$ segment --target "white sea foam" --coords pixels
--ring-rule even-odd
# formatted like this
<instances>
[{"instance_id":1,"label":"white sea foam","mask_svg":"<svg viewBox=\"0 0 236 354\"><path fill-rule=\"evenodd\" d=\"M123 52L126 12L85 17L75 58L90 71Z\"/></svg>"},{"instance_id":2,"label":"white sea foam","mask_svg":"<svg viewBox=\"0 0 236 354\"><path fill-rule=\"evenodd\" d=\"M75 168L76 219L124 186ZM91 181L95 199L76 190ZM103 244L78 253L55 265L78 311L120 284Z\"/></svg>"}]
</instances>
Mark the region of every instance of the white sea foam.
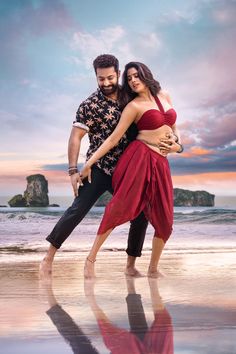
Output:
<instances>
[{"instance_id":1,"label":"white sea foam","mask_svg":"<svg viewBox=\"0 0 236 354\"><path fill-rule=\"evenodd\" d=\"M175 213L175 220L173 233L164 249L169 252L183 252L187 253L196 252L213 252L221 250L225 252L236 249L236 238L235 209L221 209L217 208L191 209L188 213L184 212L186 208L176 208ZM48 246L48 242L44 238L50 233L62 214L64 209L50 208L33 209L25 208L13 208L3 208L0 211L0 258L12 255L27 255L32 257L32 254L45 251ZM76 228L61 248L62 252L83 252L88 250L94 240L104 209L105 208L94 208ZM104 245L104 249L111 250L125 250L127 243L127 237L129 229L129 222L116 228L108 239ZM150 250L153 233L153 228L149 225L144 245L144 250Z\"/></svg>"}]
</instances>

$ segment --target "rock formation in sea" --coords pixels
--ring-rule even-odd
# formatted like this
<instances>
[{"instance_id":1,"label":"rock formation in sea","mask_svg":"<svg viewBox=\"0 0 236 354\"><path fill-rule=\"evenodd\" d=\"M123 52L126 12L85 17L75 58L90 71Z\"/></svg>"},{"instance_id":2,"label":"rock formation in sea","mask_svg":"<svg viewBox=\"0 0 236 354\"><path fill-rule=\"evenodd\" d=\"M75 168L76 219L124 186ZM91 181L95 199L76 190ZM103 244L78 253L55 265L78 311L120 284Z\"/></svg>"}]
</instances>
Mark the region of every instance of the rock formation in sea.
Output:
<instances>
[{"instance_id":1,"label":"rock formation in sea","mask_svg":"<svg viewBox=\"0 0 236 354\"><path fill-rule=\"evenodd\" d=\"M186 207L191 206L189 207L196 206L202 206L207 207L214 206L214 203L215 195L208 193L210 192L204 191L192 191L178 188L174 188L174 205L177 206L182 206Z\"/></svg>"},{"instance_id":2,"label":"rock formation in sea","mask_svg":"<svg viewBox=\"0 0 236 354\"><path fill-rule=\"evenodd\" d=\"M197 206L204 206L208 207L210 206L214 206L214 201L215 195L211 194L206 191L192 191L178 188L174 188L174 206L182 206L186 207ZM105 192L103 196L99 198L96 204L96 206L104 206L108 203L111 198L111 194L109 192Z\"/></svg>"},{"instance_id":3,"label":"rock formation in sea","mask_svg":"<svg viewBox=\"0 0 236 354\"><path fill-rule=\"evenodd\" d=\"M16 195L9 200L8 203L10 207L26 207L27 205L26 199L21 195L23 194L18 194Z\"/></svg>"},{"instance_id":4,"label":"rock formation in sea","mask_svg":"<svg viewBox=\"0 0 236 354\"><path fill-rule=\"evenodd\" d=\"M27 180L27 187L24 193L24 197L26 200L28 206L33 207L46 207L49 205L48 190L48 182L45 177L41 174L34 174L36 175L31 175L26 178Z\"/></svg>"},{"instance_id":5,"label":"rock formation in sea","mask_svg":"<svg viewBox=\"0 0 236 354\"><path fill-rule=\"evenodd\" d=\"M23 195L20 194L16 195L7 202L12 207L46 207L50 206L55 207L60 205L54 204L49 205L48 190L48 182L44 176L40 174L35 174L27 177L27 187ZM209 207L214 206L215 195L211 194L206 191L192 191L178 188L174 188L174 206L182 206L186 207L199 206ZM99 199L96 204L96 206L105 206L109 201L112 195L108 192L105 192Z\"/></svg>"},{"instance_id":6,"label":"rock formation in sea","mask_svg":"<svg viewBox=\"0 0 236 354\"><path fill-rule=\"evenodd\" d=\"M13 197L8 203L11 207L23 207L27 206L32 207L45 207L49 206L48 189L48 182L44 176L40 174L34 174L36 175L31 175L27 177L26 176L27 182L27 186L23 196L20 194Z\"/></svg>"},{"instance_id":7,"label":"rock formation in sea","mask_svg":"<svg viewBox=\"0 0 236 354\"><path fill-rule=\"evenodd\" d=\"M112 195L110 194L112 193L106 192L97 200L97 203L96 201L95 206L106 206L107 204L110 200Z\"/></svg>"}]
</instances>

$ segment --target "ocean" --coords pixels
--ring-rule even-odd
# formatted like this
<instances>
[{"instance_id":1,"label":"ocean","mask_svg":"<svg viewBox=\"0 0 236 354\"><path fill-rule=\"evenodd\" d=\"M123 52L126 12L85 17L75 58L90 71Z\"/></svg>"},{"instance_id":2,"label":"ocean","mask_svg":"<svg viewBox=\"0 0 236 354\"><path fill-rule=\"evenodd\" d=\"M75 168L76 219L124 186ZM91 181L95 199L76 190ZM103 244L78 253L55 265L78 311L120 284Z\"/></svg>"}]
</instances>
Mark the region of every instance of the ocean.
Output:
<instances>
[{"instance_id":1,"label":"ocean","mask_svg":"<svg viewBox=\"0 0 236 354\"><path fill-rule=\"evenodd\" d=\"M220 252L224 253L236 251L236 197L217 197L215 207L175 207L174 214L174 227L173 232L165 248L165 252L174 253L183 253ZM37 260L41 258L48 246L48 242L44 238L50 233L57 221L71 202L73 198L67 197L55 197L50 200L51 203L58 203L61 207L35 208L20 208L0 207L0 257L1 261L8 261ZM93 241L100 221L104 211L104 207L93 207L84 220L76 228L63 245L59 253L59 257L66 257L83 252L87 252ZM116 228L103 246L102 251L121 251L126 249L127 237L129 226L129 222ZM144 245L143 252L151 250L151 242L153 234L153 227L149 225ZM7 196L0 198L0 204L6 204Z\"/></svg>"}]
</instances>

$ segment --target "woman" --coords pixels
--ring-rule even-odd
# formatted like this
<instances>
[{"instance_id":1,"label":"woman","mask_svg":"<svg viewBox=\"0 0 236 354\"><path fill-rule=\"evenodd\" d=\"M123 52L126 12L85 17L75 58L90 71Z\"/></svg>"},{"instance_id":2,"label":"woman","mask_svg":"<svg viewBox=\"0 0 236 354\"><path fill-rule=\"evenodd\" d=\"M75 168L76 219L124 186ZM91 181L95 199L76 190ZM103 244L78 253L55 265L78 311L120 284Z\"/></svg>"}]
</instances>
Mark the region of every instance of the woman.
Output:
<instances>
[{"instance_id":1,"label":"woman","mask_svg":"<svg viewBox=\"0 0 236 354\"><path fill-rule=\"evenodd\" d=\"M161 88L146 65L136 62L130 62L124 68L122 89L123 93L122 102L125 107L122 113L119 123L114 131L99 148L87 162L81 172L82 178L87 177L91 183L91 166L115 146L131 124L136 123L139 132L135 140L127 148L120 159L113 175L113 182L114 194L106 209L95 240L85 264L85 277L94 277L94 264L98 251L114 227L134 219L142 210L155 229L152 245L152 252L147 276L158 277L158 263L164 246L172 231L173 217L173 189L168 161L166 157L168 152L179 152L183 151L176 125L176 113L172 107L170 97Z\"/></svg>"}]
</instances>

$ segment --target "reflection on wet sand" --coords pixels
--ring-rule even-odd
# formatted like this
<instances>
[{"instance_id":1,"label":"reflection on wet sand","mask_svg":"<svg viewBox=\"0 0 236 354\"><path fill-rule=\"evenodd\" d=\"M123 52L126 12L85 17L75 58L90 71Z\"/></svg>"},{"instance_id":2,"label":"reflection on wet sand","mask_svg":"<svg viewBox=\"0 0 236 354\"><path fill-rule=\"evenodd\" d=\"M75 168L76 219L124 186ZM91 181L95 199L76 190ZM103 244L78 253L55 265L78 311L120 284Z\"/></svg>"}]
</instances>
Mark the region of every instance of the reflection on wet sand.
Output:
<instances>
[{"instance_id":1,"label":"reflection on wet sand","mask_svg":"<svg viewBox=\"0 0 236 354\"><path fill-rule=\"evenodd\" d=\"M173 329L170 315L163 303L159 293L156 279L149 279L150 296L153 310L154 320L149 329L147 323L141 298L141 295L136 293L135 288L135 279L130 277L126 277L127 289L127 293L126 300L130 331L119 327L112 323L96 300L95 289L95 282L91 280L85 280L84 286L85 296L96 319L104 343L107 349L113 354L139 354L143 353L152 354L156 353L169 354L173 354ZM97 349L93 346L90 340L72 318L58 303L52 289L50 282L44 285L50 309L46 312L58 331L76 354L92 354L99 353Z\"/></svg>"},{"instance_id":2,"label":"reflection on wet sand","mask_svg":"<svg viewBox=\"0 0 236 354\"><path fill-rule=\"evenodd\" d=\"M173 331L170 314L166 310L159 294L157 283L157 279L150 279L149 282L151 299L153 310L154 320L149 329L148 327L141 299L141 295L136 293L135 289L134 278L127 278L127 284L128 294L126 298L128 317L129 319L130 331L120 328L111 322L105 313L97 303L94 291L94 283L90 281L85 282L85 294L99 326L106 347L113 353L121 354L132 353L136 354L141 353L154 353L173 354Z\"/></svg>"},{"instance_id":3,"label":"reflection on wet sand","mask_svg":"<svg viewBox=\"0 0 236 354\"><path fill-rule=\"evenodd\" d=\"M135 353L136 347L146 353L149 349L153 354L158 350L173 350L172 343L174 336L174 354L232 354L236 353L236 303L235 299L236 283L235 251L224 256L220 253L167 255L162 260L162 268L167 276L149 284L145 276L134 280L124 278L124 256L117 253L103 254L98 265L100 275L95 284L84 281L81 275L83 271L84 259L65 259L55 262L53 284L45 284L38 280L38 262L10 262L0 263L0 352L6 354L24 354L28 353L39 354L45 353L68 354L74 353L81 354L93 353L110 354L112 350L119 353L124 338L128 338L126 349ZM139 268L141 272L145 271L149 255L143 255L139 262ZM119 345L113 343L117 339ZM131 343L135 349L130 349Z\"/></svg>"},{"instance_id":4,"label":"reflection on wet sand","mask_svg":"<svg viewBox=\"0 0 236 354\"><path fill-rule=\"evenodd\" d=\"M55 296L52 289L51 283L43 284L47 293L47 297L50 308L46 313L50 318L53 323L56 327L58 331L64 339L70 346L74 354L98 354L99 352L95 349L90 340L78 325L74 321L70 315L58 304Z\"/></svg>"}]
</instances>

